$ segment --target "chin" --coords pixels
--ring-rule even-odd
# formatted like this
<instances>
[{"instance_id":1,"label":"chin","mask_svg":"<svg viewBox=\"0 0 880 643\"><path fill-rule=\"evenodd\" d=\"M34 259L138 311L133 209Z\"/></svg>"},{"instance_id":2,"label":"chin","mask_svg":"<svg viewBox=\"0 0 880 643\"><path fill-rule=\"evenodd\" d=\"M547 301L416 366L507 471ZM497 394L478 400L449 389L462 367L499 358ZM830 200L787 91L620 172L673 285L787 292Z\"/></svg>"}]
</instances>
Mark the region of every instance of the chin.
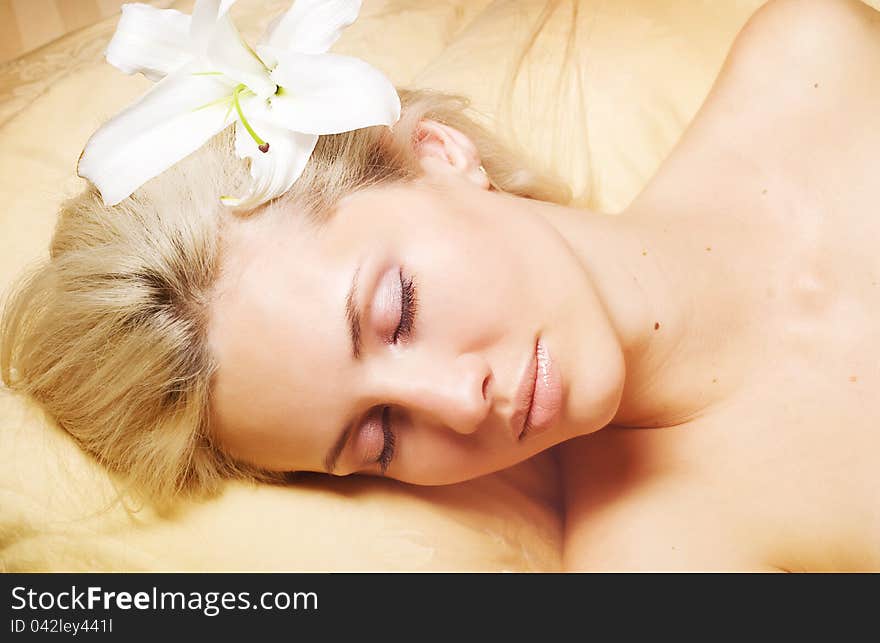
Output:
<instances>
[{"instance_id":1,"label":"chin","mask_svg":"<svg viewBox=\"0 0 880 643\"><path fill-rule=\"evenodd\" d=\"M625 380L625 363L622 352L617 356L604 362L603 367L595 369L577 387L570 390L568 403L569 417L572 425L571 438L593 433L607 426L616 415L622 399Z\"/></svg>"}]
</instances>

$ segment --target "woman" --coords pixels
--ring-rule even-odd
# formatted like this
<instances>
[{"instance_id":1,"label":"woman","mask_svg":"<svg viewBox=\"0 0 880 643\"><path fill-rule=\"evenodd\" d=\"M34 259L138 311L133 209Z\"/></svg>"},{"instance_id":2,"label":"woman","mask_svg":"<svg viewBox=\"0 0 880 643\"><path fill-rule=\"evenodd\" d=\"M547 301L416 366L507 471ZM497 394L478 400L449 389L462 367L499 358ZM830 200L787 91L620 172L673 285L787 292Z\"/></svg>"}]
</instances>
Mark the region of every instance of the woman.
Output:
<instances>
[{"instance_id":1,"label":"woman","mask_svg":"<svg viewBox=\"0 0 880 643\"><path fill-rule=\"evenodd\" d=\"M283 198L245 218L215 207L216 195L244 175L225 134L115 207L104 206L94 188L64 206L52 246L52 262L25 282L3 315L3 381L40 399L65 428L99 459L160 499L186 489L208 491L229 474L276 480L291 470L382 475L416 484L449 484L497 471L554 447L566 497L566 562L568 569L880 569L880 483L874 395L880 380L880 266L871 246L880 225L874 211L880 137L880 22L875 11L853 0L776 0L764 6L742 30L711 93L670 157L627 210L614 218L565 206L565 190L532 172L464 116L461 103L439 95L402 92L404 115L391 138L378 127L321 138L304 174Z\"/></svg>"}]
</instances>

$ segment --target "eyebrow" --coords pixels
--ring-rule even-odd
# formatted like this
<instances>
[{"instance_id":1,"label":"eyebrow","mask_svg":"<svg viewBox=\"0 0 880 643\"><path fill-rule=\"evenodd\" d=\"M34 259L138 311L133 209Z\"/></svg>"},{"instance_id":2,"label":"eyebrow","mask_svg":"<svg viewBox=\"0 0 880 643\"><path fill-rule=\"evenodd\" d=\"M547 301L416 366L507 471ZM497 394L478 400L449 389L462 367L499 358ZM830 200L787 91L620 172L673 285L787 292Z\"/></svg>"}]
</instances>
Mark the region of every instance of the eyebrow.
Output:
<instances>
[{"instance_id":1,"label":"eyebrow","mask_svg":"<svg viewBox=\"0 0 880 643\"><path fill-rule=\"evenodd\" d=\"M358 277L360 272L360 266L358 266L353 276L351 286L346 298L345 309L352 349L352 355L355 360L360 359L361 347L361 328L360 315L357 306Z\"/></svg>"},{"instance_id":2,"label":"eyebrow","mask_svg":"<svg viewBox=\"0 0 880 643\"><path fill-rule=\"evenodd\" d=\"M345 315L347 320L351 344L352 356L355 360L359 360L361 352L361 329L360 316L357 305L358 278L360 271L360 264L354 273L349 291L346 297L345 308ZM337 439L326 455L324 461L325 472L332 474L335 470L339 458L354 428L354 422L349 422L339 433Z\"/></svg>"},{"instance_id":3,"label":"eyebrow","mask_svg":"<svg viewBox=\"0 0 880 643\"><path fill-rule=\"evenodd\" d=\"M355 422L350 422L340 433L334 444L328 452L324 460L324 468L327 473L333 474L336 468L337 462L344 448L355 425Z\"/></svg>"}]
</instances>

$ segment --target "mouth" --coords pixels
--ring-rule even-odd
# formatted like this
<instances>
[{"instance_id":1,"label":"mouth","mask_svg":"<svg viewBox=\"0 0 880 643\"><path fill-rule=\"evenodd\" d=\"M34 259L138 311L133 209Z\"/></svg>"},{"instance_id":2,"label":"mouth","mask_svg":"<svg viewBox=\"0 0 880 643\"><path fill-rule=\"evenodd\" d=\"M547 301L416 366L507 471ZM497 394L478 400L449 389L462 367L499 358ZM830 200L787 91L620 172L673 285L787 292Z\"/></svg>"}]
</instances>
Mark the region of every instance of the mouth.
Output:
<instances>
[{"instance_id":1,"label":"mouth","mask_svg":"<svg viewBox=\"0 0 880 643\"><path fill-rule=\"evenodd\" d=\"M511 429L516 440L520 441L528 435L536 435L548 429L554 422L559 414L562 404L562 384L560 374L545 343L539 336L532 357L525 369L517 390L515 411L511 419Z\"/></svg>"}]
</instances>

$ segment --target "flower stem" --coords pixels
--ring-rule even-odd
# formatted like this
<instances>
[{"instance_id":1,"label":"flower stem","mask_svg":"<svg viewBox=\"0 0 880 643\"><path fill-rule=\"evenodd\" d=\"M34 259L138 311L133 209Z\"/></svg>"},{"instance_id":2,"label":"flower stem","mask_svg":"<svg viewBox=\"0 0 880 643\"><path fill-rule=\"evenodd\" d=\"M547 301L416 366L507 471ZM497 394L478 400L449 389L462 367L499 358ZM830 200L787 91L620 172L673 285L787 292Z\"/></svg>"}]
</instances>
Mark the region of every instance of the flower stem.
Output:
<instances>
[{"instance_id":1,"label":"flower stem","mask_svg":"<svg viewBox=\"0 0 880 643\"><path fill-rule=\"evenodd\" d=\"M249 134L257 144L260 151L266 153L269 149L269 143L260 138L254 130L244 115L238 97L240 92L246 89L246 86L242 83L235 87L233 91L233 102L241 122Z\"/></svg>"}]
</instances>

